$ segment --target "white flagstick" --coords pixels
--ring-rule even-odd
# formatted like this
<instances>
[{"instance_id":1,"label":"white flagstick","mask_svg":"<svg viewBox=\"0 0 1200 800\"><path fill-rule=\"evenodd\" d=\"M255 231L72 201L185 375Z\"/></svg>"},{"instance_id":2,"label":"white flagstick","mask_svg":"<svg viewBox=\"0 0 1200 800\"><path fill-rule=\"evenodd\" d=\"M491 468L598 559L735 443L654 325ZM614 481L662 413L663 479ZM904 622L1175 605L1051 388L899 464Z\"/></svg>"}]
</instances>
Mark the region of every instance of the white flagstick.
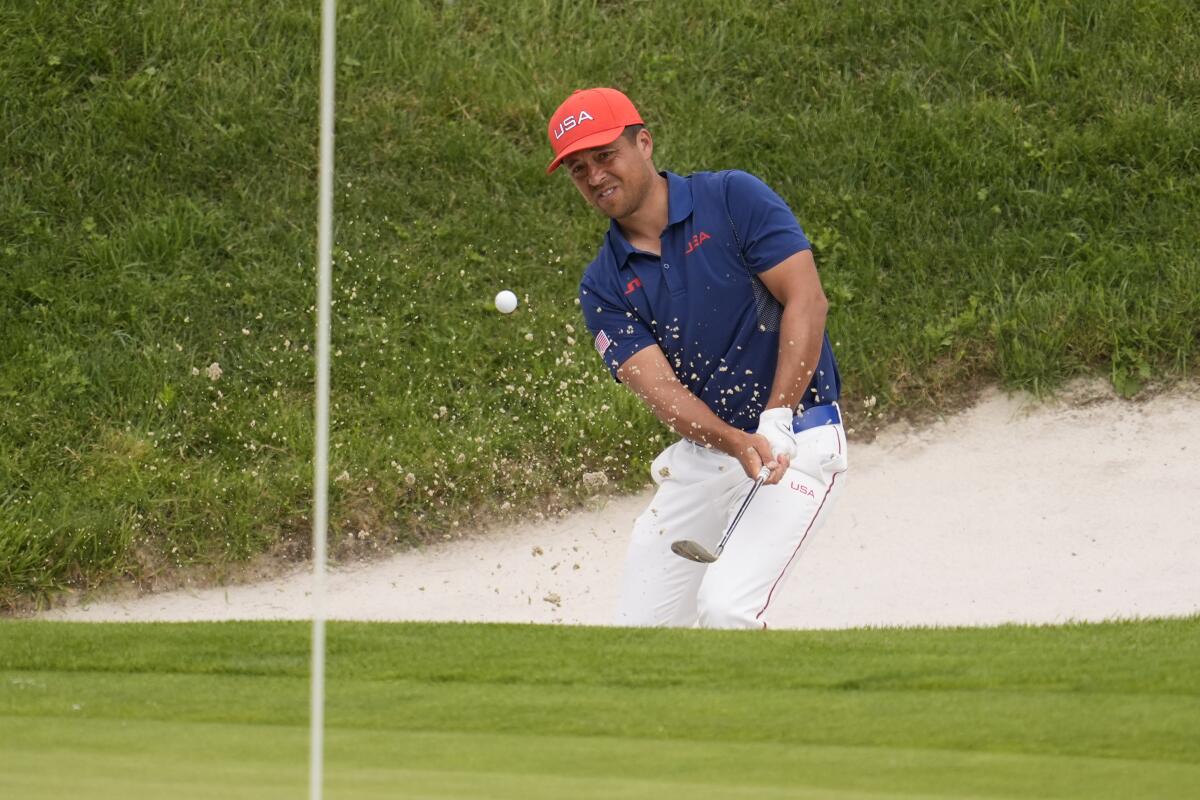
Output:
<instances>
[{"instance_id":1,"label":"white flagstick","mask_svg":"<svg viewBox=\"0 0 1200 800\"><path fill-rule=\"evenodd\" d=\"M319 182L317 338L313 534L312 548L313 568L313 608L310 715L310 800L321 800L323 792L323 751L325 652L325 600L328 473L330 334L333 163L336 15L336 0L322 0L319 156Z\"/></svg>"}]
</instances>

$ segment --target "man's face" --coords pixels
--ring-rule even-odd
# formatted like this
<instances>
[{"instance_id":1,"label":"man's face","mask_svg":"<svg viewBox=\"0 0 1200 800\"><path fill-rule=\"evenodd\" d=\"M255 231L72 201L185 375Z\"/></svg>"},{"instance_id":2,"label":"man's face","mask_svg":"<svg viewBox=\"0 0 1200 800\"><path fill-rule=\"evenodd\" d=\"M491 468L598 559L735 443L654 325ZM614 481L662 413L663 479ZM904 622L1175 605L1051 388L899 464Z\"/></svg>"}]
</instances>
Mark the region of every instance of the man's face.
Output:
<instances>
[{"instance_id":1,"label":"man's face","mask_svg":"<svg viewBox=\"0 0 1200 800\"><path fill-rule=\"evenodd\" d=\"M620 220L637 211L652 186L655 175L652 160L652 140L648 131L641 129L632 143L623 133L610 144L574 153L564 159L563 165L578 190L589 203L610 218Z\"/></svg>"}]
</instances>

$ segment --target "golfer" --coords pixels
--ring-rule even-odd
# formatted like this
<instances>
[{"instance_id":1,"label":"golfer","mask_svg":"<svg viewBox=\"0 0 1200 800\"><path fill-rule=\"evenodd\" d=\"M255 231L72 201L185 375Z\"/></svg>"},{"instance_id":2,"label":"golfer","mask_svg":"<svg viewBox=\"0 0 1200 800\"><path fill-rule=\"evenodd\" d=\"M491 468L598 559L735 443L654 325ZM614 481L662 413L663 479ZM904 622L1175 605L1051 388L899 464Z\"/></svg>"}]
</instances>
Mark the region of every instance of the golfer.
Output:
<instances>
[{"instance_id":1,"label":"golfer","mask_svg":"<svg viewBox=\"0 0 1200 800\"><path fill-rule=\"evenodd\" d=\"M650 469L658 491L634 525L615 623L636 626L767 627L770 610L805 546L829 513L847 468L847 447L838 404L840 379L825 327L827 305L807 238L787 204L760 179L741 171L699 172L685 177L655 169L653 139L633 103L617 89L597 88L575 92L553 114L547 128L554 157L546 172L562 168L587 202L612 220L599 252L582 277L578 298L596 349L613 376L645 402L655 415L682 437L657 456ZM686 538L714 551L764 465L770 471L716 562L702 565L673 554L671 542Z\"/></svg>"}]
</instances>

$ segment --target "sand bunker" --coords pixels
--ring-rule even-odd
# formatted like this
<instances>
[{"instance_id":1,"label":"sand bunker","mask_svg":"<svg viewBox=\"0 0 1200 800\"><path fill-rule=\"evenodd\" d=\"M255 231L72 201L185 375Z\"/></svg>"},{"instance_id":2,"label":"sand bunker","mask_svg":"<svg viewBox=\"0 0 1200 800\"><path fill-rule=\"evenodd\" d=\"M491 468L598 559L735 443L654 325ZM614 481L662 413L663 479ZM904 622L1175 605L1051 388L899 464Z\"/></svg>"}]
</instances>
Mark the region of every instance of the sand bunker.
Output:
<instances>
[{"instance_id":1,"label":"sand bunker","mask_svg":"<svg viewBox=\"0 0 1200 800\"><path fill-rule=\"evenodd\" d=\"M894 427L850 451L851 472L841 502L793 574L769 621L776 628L1044 623L1200 614L1200 394L1187 388L1135 403L1119 401L1101 384L1075 386L1061 401L1040 405L1028 397L989 392L974 408L925 428ZM414 620L607 624L612 615L630 525L652 496L648 492L609 500L568 517L489 532L368 564L334 568L329 576L327 609L331 619ZM310 575L301 571L252 585L180 590L130 599L76 603L41 614L44 619L104 621L162 620L303 619L311 613ZM850 428L856 414L847 407Z\"/></svg>"}]
</instances>

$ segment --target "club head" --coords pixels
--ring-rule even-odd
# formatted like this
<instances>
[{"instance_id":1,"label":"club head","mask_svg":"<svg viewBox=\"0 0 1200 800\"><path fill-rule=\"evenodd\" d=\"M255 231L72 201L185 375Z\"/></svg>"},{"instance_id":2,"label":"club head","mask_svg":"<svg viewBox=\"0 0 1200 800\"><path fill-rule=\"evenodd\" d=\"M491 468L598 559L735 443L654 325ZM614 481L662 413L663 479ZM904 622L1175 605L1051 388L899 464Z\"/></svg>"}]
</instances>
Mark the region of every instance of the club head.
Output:
<instances>
[{"instance_id":1,"label":"club head","mask_svg":"<svg viewBox=\"0 0 1200 800\"><path fill-rule=\"evenodd\" d=\"M706 549L694 541L688 540L679 540L672 543L671 550L680 557L701 563L711 563L717 561L717 556L711 553Z\"/></svg>"}]
</instances>

